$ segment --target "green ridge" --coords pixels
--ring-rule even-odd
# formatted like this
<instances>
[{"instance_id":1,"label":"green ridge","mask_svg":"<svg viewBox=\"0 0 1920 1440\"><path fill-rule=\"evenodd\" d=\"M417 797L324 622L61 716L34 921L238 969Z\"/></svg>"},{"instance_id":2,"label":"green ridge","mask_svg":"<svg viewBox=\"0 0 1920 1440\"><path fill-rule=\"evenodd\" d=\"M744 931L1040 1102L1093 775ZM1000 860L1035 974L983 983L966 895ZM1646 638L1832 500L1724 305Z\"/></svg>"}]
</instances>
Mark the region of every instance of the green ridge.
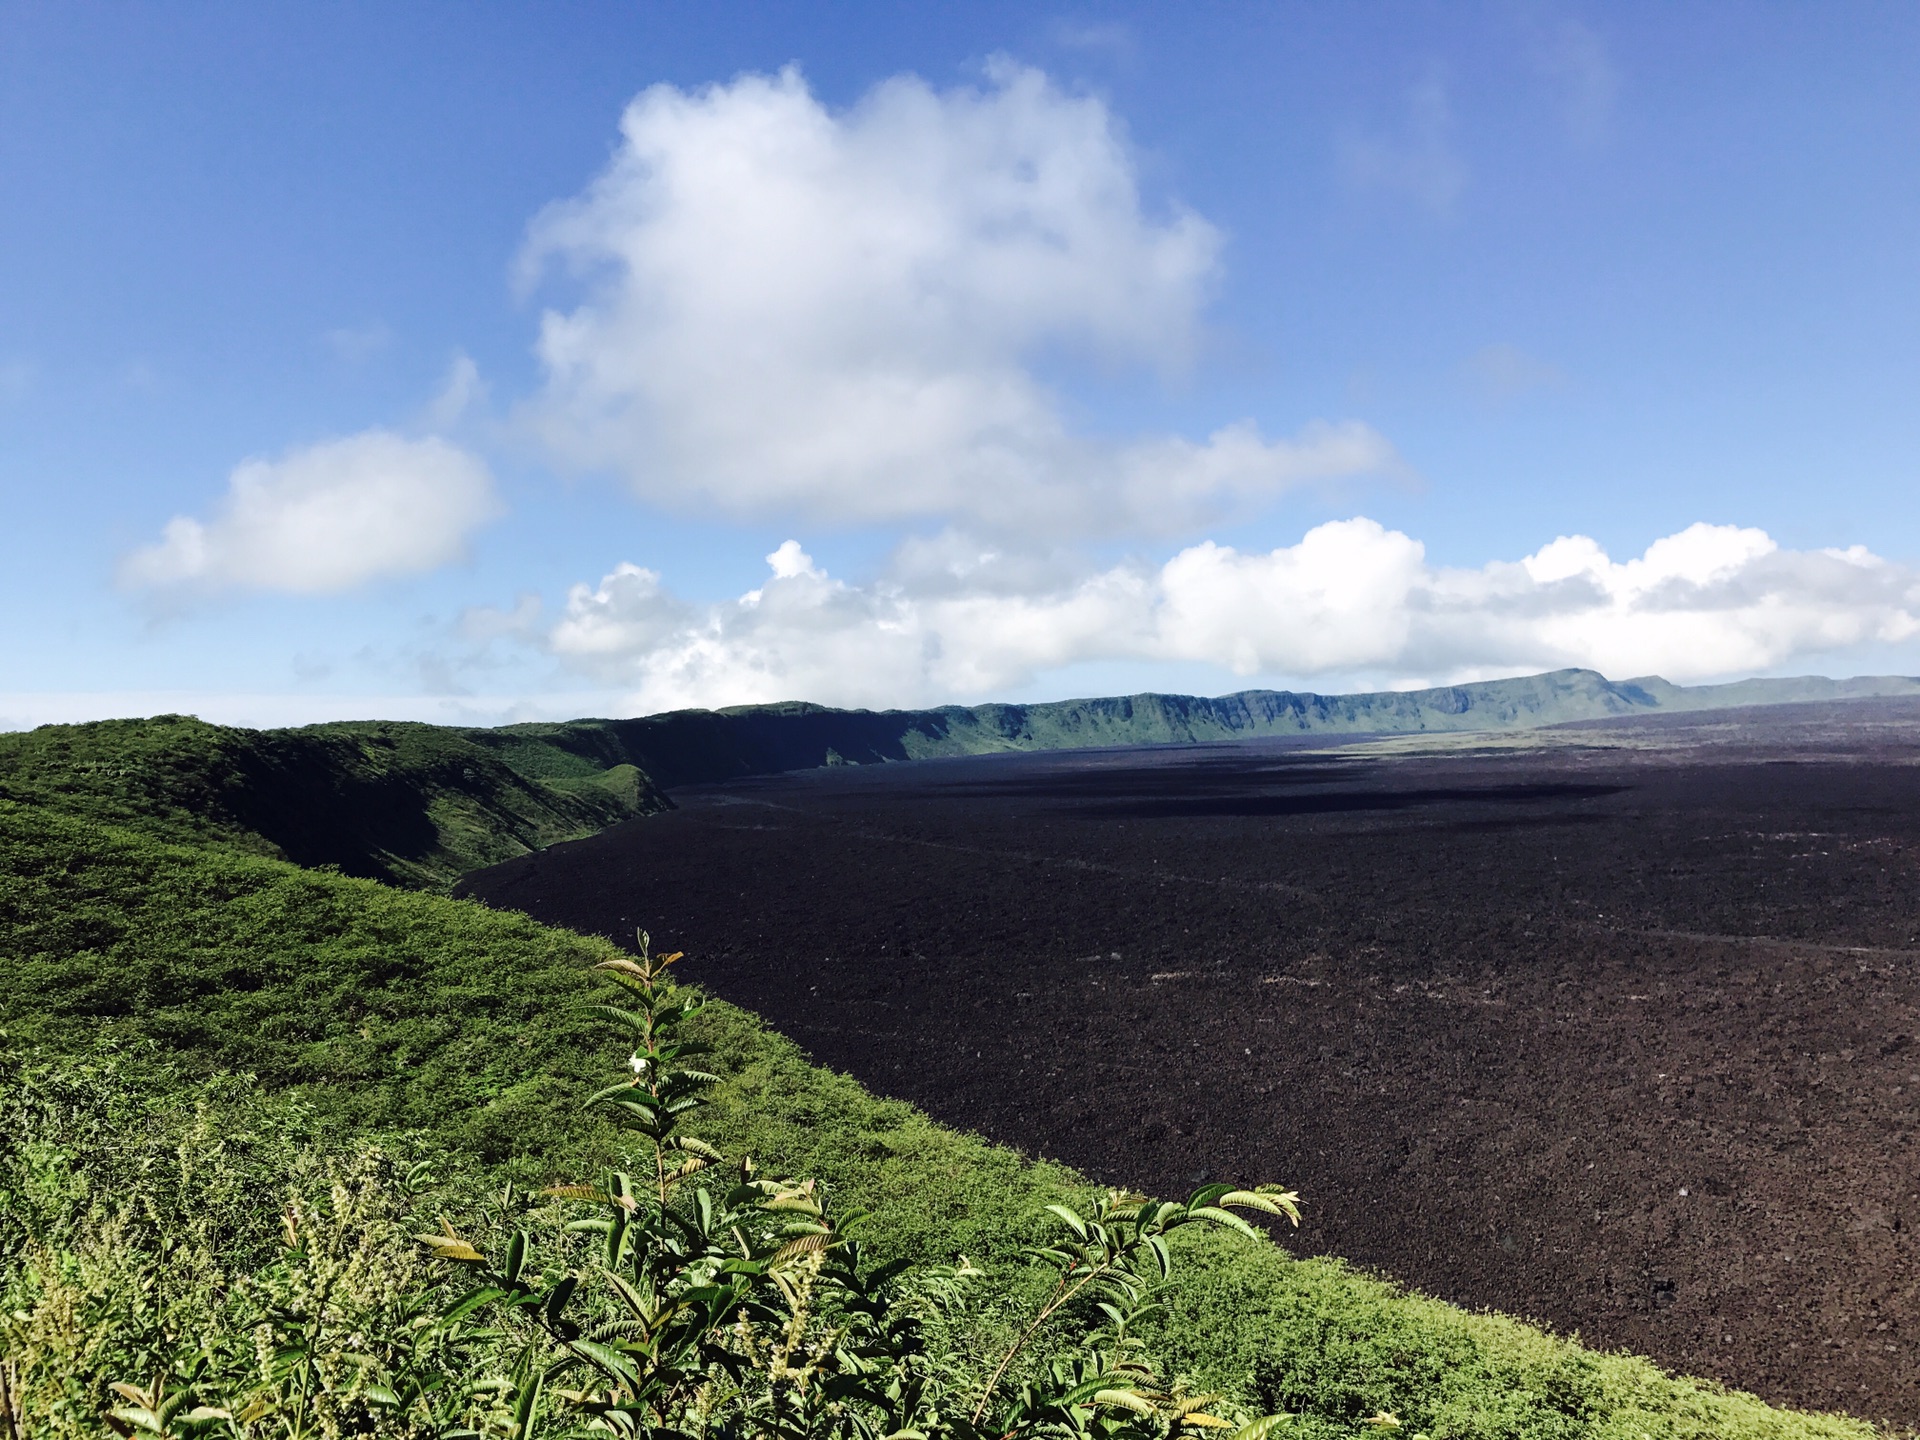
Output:
<instances>
[{"instance_id":1,"label":"green ridge","mask_svg":"<svg viewBox=\"0 0 1920 1440\"><path fill-rule=\"evenodd\" d=\"M1678 687L1656 677L1616 683L1591 670L1568 669L1530 677L1412 691L1329 696L1303 692L1248 691L1216 698L1153 694L1020 705L953 706L927 710L851 711L801 703L673 712L628 720L590 720L509 727L498 733L522 736L602 765L622 760L639 766L663 788L842 763L858 764L1027 750L1202 742L1311 734L1416 734L1523 728L1586 720L1807 701L1920 695L1920 680L1903 677L1756 680L1711 687Z\"/></svg>"},{"instance_id":2,"label":"green ridge","mask_svg":"<svg viewBox=\"0 0 1920 1440\"><path fill-rule=\"evenodd\" d=\"M225 846L415 888L446 888L460 873L666 807L647 776L613 756L603 764L510 732L375 721L263 732L213 725L186 716L162 716L146 720L115 720L0 735L0 797L123 826L160 839Z\"/></svg>"},{"instance_id":3,"label":"green ridge","mask_svg":"<svg viewBox=\"0 0 1920 1440\"><path fill-rule=\"evenodd\" d=\"M873 712L796 703L487 729L371 721L253 732L172 715L0 734L0 796L131 827L159 838L219 843L416 888L446 890L464 872L666 808L665 788L817 767L1031 750L1222 741L1263 736L1454 733L1767 704L1920 694L1920 680L1902 677L1773 679L1684 688L1654 677L1618 683L1585 669L1417 691L1345 695L1252 691L1212 699L1158 694L1044 703Z\"/></svg>"}]
</instances>

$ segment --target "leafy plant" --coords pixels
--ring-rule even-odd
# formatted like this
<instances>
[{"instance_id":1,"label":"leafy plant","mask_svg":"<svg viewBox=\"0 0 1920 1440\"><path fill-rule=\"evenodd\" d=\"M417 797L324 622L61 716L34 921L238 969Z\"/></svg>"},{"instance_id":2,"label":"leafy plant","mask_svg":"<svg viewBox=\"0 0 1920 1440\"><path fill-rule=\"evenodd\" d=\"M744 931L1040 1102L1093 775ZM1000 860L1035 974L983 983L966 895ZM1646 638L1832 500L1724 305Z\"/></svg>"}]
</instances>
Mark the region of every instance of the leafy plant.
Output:
<instances>
[{"instance_id":1,"label":"leafy plant","mask_svg":"<svg viewBox=\"0 0 1920 1440\"><path fill-rule=\"evenodd\" d=\"M927 1357L919 1323L935 1292L949 1305L969 1267L917 1278L902 1264L866 1269L852 1218L837 1220L817 1182L764 1179L747 1159L729 1168L716 1150L682 1129L718 1076L687 1063L706 1049L678 1033L702 1002L665 979L678 954L654 957L642 931L638 960L610 959L596 967L623 989L622 1004L594 1007L631 1038L630 1075L588 1101L645 1143L646 1183L615 1170L599 1185L556 1185L548 1196L595 1205L600 1214L566 1223L565 1235L594 1237L591 1254L569 1257L564 1248L536 1273L531 1232L514 1230L497 1262L451 1228L417 1237L439 1260L471 1270L472 1285L443 1318L475 1339L515 1336L508 1440L532 1436L544 1415L624 1435L716 1433L778 1440L1062 1436L1149 1440L1227 1429L1239 1440L1263 1440L1282 1417L1223 1417L1219 1395L1194 1395L1157 1377L1132 1332L1173 1270L1166 1237L1188 1225L1211 1225L1262 1238L1236 1208L1298 1220L1297 1195L1274 1188L1204 1187L1183 1204L1109 1192L1085 1215L1064 1203L1049 1206L1067 1233L1030 1256L1057 1273L1051 1292L983 1379L958 1375ZM1034 1340L1076 1311L1100 1316L1099 1326L1013 1387L1003 1382Z\"/></svg>"}]
</instances>

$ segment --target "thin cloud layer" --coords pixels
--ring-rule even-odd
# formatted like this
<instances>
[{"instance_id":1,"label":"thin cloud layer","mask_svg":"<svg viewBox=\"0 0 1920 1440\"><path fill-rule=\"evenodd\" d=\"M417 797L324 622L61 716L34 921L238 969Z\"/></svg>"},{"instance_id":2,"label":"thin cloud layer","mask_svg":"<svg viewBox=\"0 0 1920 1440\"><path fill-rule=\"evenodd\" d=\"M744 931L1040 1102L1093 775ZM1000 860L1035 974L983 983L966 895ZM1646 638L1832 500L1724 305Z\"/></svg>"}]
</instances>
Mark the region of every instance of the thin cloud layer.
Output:
<instances>
[{"instance_id":1,"label":"thin cloud layer","mask_svg":"<svg viewBox=\"0 0 1920 1440\"><path fill-rule=\"evenodd\" d=\"M1575 19L1568 18L1536 30L1533 57L1537 69L1558 88L1563 120L1570 138L1577 144L1591 147L1602 142L1610 130L1621 81L1604 39L1588 26Z\"/></svg>"},{"instance_id":2,"label":"thin cloud layer","mask_svg":"<svg viewBox=\"0 0 1920 1440\"><path fill-rule=\"evenodd\" d=\"M1114 442L1073 432L1033 365L1059 355L1175 370L1196 348L1200 309L1216 273L1221 236L1197 214L1144 207L1121 126L1099 99L1065 94L1038 71L1001 64L982 88L938 92L913 76L884 82L847 113L830 113L793 69L693 92L655 86L625 111L616 158L586 192L535 221L525 257L530 276L565 267L586 285L582 304L544 314L538 347L546 380L522 416L564 462L619 473L641 498L679 509L758 518L777 513L831 524L936 519L1057 539L1182 532L1306 482L1398 468L1391 445L1361 424L1316 425L1289 439L1269 440L1249 421L1227 426L1203 441L1169 435Z\"/></svg>"},{"instance_id":3,"label":"thin cloud layer","mask_svg":"<svg viewBox=\"0 0 1920 1440\"><path fill-rule=\"evenodd\" d=\"M165 591L250 590L312 595L343 591L372 580L428 572L463 556L471 532L500 513L490 473L481 460L436 437L408 438L381 429L292 451L278 460L248 459L231 473L228 492L211 520L178 516L168 522L159 541L125 557L118 578L129 588Z\"/></svg>"},{"instance_id":4,"label":"thin cloud layer","mask_svg":"<svg viewBox=\"0 0 1920 1440\"><path fill-rule=\"evenodd\" d=\"M1060 667L1087 661L1148 660L1216 663L1247 679L1316 676L1452 679L1581 665L1618 677L1656 673L1681 683L1764 670L1804 656L1920 634L1920 575L1859 548L1784 552L1761 530L1699 524L1653 543L1641 556L1616 562L1588 537L1562 537L1523 559L1469 570L1430 566L1419 541L1359 517L1314 528L1297 545L1251 554L1209 542L1183 549L1159 568L1126 564L1027 593L988 581L931 586L897 578L857 587L827 575L791 540L771 555L768 581L734 601L700 608L675 599L655 572L623 565L595 586L577 585L544 643L565 661L629 692L633 712L802 698L849 705L898 705L1003 696Z\"/></svg>"},{"instance_id":5,"label":"thin cloud layer","mask_svg":"<svg viewBox=\"0 0 1920 1440\"><path fill-rule=\"evenodd\" d=\"M1342 138L1338 155L1346 180L1357 189L1402 194L1442 218L1452 215L1469 182L1469 168L1454 142L1455 125L1449 89L1444 74L1436 67L1410 88L1406 96L1406 121L1400 134L1350 134Z\"/></svg>"}]
</instances>

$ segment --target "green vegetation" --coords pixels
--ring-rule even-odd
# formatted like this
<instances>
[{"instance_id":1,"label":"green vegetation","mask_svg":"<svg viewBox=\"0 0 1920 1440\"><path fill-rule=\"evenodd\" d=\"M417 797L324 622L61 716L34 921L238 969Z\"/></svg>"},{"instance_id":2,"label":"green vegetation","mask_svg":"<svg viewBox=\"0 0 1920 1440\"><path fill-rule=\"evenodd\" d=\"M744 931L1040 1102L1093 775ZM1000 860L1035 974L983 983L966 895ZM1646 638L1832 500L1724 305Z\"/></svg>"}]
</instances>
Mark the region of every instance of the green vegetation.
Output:
<instances>
[{"instance_id":1,"label":"green vegetation","mask_svg":"<svg viewBox=\"0 0 1920 1440\"><path fill-rule=\"evenodd\" d=\"M593 1013L594 966L619 957L612 946L476 906L243 852L284 845L285 821L231 802L232 752L196 764L188 724L177 722L145 772L68 782L51 762L8 770L9 795L39 784L51 804L0 803L0 1302L0 1367L28 1435L101 1436L107 1409L159 1411L202 1371L250 1363L255 1386L292 1384L301 1366L337 1385L354 1338L407 1336L375 1359L393 1373L429 1370L459 1335L410 1323L451 1299L447 1270L408 1237L447 1220L460 1237L528 1233L568 1253L563 1200L530 1201L528 1190L633 1164L630 1138L576 1100L627 1065ZM1433 1437L1717 1437L1867 1437L1863 1423L1795 1414L1506 1321L1431 1302L1332 1261L1301 1260L1241 1236L1184 1229L1169 1242L1174 1280L1158 1311L1127 1322L1154 1373L1221 1396L1228 1411L1296 1414L1276 1435L1328 1437L1382 1433L1382 1415ZM1047 1204L1088 1212L1100 1202L1076 1176L953 1132L815 1066L747 1014L714 1001L686 1019L685 1034L711 1047L701 1137L730 1159L752 1155L762 1176L813 1178L839 1215L863 1210L861 1273L900 1259L921 1268L914 1313L955 1386L977 1385L1054 1280L1024 1252L1058 1235ZM1016 1359L1021 1384L1102 1346L1102 1314L1074 1312ZM943 1312L937 1272L965 1256L982 1274ZM298 1317L337 1302L350 1325L313 1335ZM377 1421L335 1414L315 1421L322 1435ZM190 1434L194 1423L190 1406L171 1413L172 1434ZM199 811L178 799L194 784L210 799Z\"/></svg>"},{"instance_id":2,"label":"green vegetation","mask_svg":"<svg viewBox=\"0 0 1920 1440\"><path fill-rule=\"evenodd\" d=\"M487 729L370 721L256 732L170 716L0 734L0 797L132 828L161 839L221 844L413 888L445 890L468 871L665 808L664 788L837 764L864 764L1023 750L1197 742L1299 734L1451 734L1639 714L1920 693L1920 679L1769 679L1690 689L1653 678L1615 683L1591 671L1565 670L1537 676L1418 691L1346 695L1250 691L1213 699L1160 695L907 711L849 711L798 703Z\"/></svg>"},{"instance_id":3,"label":"green vegetation","mask_svg":"<svg viewBox=\"0 0 1920 1440\"><path fill-rule=\"evenodd\" d=\"M563 725L510 727L507 731L610 764L616 757L636 765L664 788L839 763L866 763L1027 750L1221 741L1263 736L1452 733L1536 727L1574 721L1770 704L1920 694L1920 681L1906 677L1766 679L1703 687L1678 687L1656 677L1615 683L1593 671L1570 669L1542 675L1415 691L1328 696L1301 692L1250 691L1214 698L1150 694L1025 705L996 704L911 711L846 711L805 704L755 706L716 711L686 711L622 721L582 720Z\"/></svg>"},{"instance_id":4,"label":"green vegetation","mask_svg":"<svg viewBox=\"0 0 1920 1440\"><path fill-rule=\"evenodd\" d=\"M376 722L258 731L210 725L190 717L164 716L148 720L110 721L0 735L0 797L126 827L163 840L222 845L418 888L444 888L466 871L666 807L646 775L612 757L605 763L512 731Z\"/></svg>"},{"instance_id":5,"label":"green vegetation","mask_svg":"<svg viewBox=\"0 0 1920 1440\"><path fill-rule=\"evenodd\" d=\"M516 1437L532 1434L544 1410L617 1433L874 1440L905 1434L961 1440L1016 1440L1044 1436L1113 1440L1187 1440L1207 1429L1234 1430L1233 1440L1264 1440L1285 1416L1224 1418L1226 1398L1162 1380L1134 1333L1173 1270L1169 1239L1188 1227L1219 1226L1258 1244L1264 1238L1234 1210L1299 1219L1293 1194L1208 1186L1182 1204L1108 1193L1084 1216L1060 1202L1047 1207L1068 1232L1030 1254L1055 1277L1029 1318L993 1343L999 1354L984 1374L966 1359L984 1330L966 1302L974 1266L916 1271L904 1262L865 1267L863 1247L815 1181L766 1180L747 1158L734 1165L685 1127L719 1077L687 1064L712 1048L679 1033L705 1002L665 978L677 955L654 957L642 934L639 960L609 959L594 966L626 991L619 1004L593 1007L627 1031L631 1073L587 1102L639 1140L640 1178L610 1170L603 1185L559 1184L543 1193L600 1210L539 1241L529 1229L514 1229L496 1259L451 1226L417 1236L441 1260L470 1271L472 1288L438 1316L423 1313L437 1339L426 1359L392 1324L358 1341L362 1372L341 1389L383 1412L471 1430L488 1417ZM287 1372L221 1418L296 1414L332 1379L314 1363L311 1315L301 1316ZM1066 1354L1037 1367L1032 1358L1089 1311L1105 1317ZM155 1382L129 1417L159 1431Z\"/></svg>"}]
</instances>

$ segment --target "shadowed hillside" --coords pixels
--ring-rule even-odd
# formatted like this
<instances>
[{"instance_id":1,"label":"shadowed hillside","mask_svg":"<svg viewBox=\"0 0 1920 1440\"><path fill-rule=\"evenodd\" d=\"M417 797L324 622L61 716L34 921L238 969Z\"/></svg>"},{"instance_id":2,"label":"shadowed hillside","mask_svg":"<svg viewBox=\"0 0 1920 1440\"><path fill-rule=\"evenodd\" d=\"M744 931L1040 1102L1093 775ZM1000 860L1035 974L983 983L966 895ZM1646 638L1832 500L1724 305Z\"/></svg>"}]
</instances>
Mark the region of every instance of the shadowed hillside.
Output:
<instances>
[{"instance_id":1,"label":"shadowed hillside","mask_svg":"<svg viewBox=\"0 0 1920 1440\"><path fill-rule=\"evenodd\" d=\"M501 732L379 722L261 731L210 725L188 716L165 716L0 734L0 797L182 843L209 842L414 888L443 888L461 873L665 807L665 800L631 764L600 765Z\"/></svg>"},{"instance_id":2,"label":"shadowed hillside","mask_svg":"<svg viewBox=\"0 0 1920 1440\"><path fill-rule=\"evenodd\" d=\"M1592 671L1572 669L1529 677L1423 690L1339 695L1255 690L1214 698L1154 694L1031 704L877 711L835 709L801 702L490 728L369 721L254 732L173 715L0 734L0 796L178 841L218 840L251 851L416 888L446 889L463 873L670 807L664 789L841 764L857 765L1006 752L1215 742L1273 736L1461 733L1766 704L1920 694L1920 681L1903 677L1756 680L1711 687L1678 687L1656 677L1616 683Z\"/></svg>"},{"instance_id":3,"label":"shadowed hillside","mask_svg":"<svg viewBox=\"0 0 1920 1440\"><path fill-rule=\"evenodd\" d=\"M581 720L563 724L513 726L498 732L544 743L597 764L634 763L664 788L844 763L857 764L1014 751L1189 743L1304 734L1407 734L1525 728L1575 721L1762 704L1920 694L1920 681L1904 677L1757 680L1707 687L1677 687L1657 677L1616 683L1593 671L1570 669L1529 677L1413 691L1341 695L1255 690L1214 698L1154 694L1017 705L950 706L927 710L849 711L802 703L681 711L627 720Z\"/></svg>"}]
</instances>

